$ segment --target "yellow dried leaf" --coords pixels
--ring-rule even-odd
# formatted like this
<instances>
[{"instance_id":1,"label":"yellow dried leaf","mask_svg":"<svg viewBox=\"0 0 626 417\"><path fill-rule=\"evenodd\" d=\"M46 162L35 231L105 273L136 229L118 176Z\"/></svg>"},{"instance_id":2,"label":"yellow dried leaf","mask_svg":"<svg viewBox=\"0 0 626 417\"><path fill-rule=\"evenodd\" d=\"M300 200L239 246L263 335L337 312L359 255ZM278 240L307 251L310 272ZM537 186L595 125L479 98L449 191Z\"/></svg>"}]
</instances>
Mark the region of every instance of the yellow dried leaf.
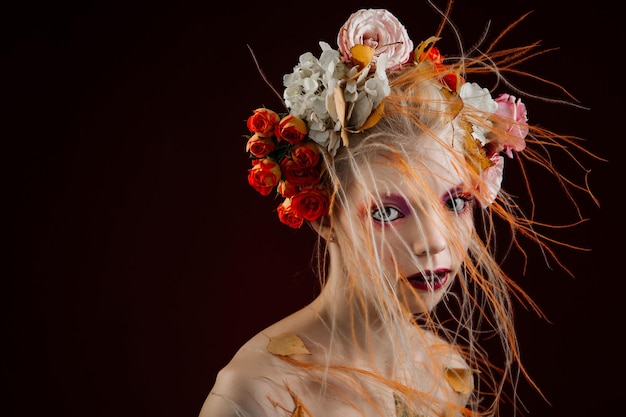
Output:
<instances>
[{"instance_id":1,"label":"yellow dried leaf","mask_svg":"<svg viewBox=\"0 0 626 417\"><path fill-rule=\"evenodd\" d=\"M382 117L384 113L384 100L379 105L370 115L365 122L358 130L360 132L370 128L377 124Z\"/></svg>"},{"instance_id":2,"label":"yellow dried leaf","mask_svg":"<svg viewBox=\"0 0 626 417\"><path fill-rule=\"evenodd\" d=\"M343 146L349 146L349 133L345 130L346 120L346 113L347 109L346 104L343 88L339 85L334 87L334 93L333 95L335 107L339 121L341 125L341 130L340 134L342 141Z\"/></svg>"},{"instance_id":3,"label":"yellow dried leaf","mask_svg":"<svg viewBox=\"0 0 626 417\"><path fill-rule=\"evenodd\" d=\"M448 382L454 391L461 394L469 394L473 387L473 380L471 372L467 369L461 368L447 368L445 371L445 377Z\"/></svg>"},{"instance_id":4,"label":"yellow dried leaf","mask_svg":"<svg viewBox=\"0 0 626 417\"><path fill-rule=\"evenodd\" d=\"M357 44L350 48L350 53L352 56L352 63L361 69L368 65L372 61L374 54L374 50L372 47L362 44Z\"/></svg>"},{"instance_id":5,"label":"yellow dried leaf","mask_svg":"<svg viewBox=\"0 0 626 417\"><path fill-rule=\"evenodd\" d=\"M291 415L291 417L305 417L302 407L299 405L298 405Z\"/></svg>"},{"instance_id":6,"label":"yellow dried leaf","mask_svg":"<svg viewBox=\"0 0 626 417\"><path fill-rule=\"evenodd\" d=\"M447 120L451 121L456 118L463 108L464 104L462 100L459 95L455 92L451 91L442 85L441 91L442 95L446 96L446 102L450 104L450 111L446 116Z\"/></svg>"},{"instance_id":7,"label":"yellow dried leaf","mask_svg":"<svg viewBox=\"0 0 626 417\"><path fill-rule=\"evenodd\" d=\"M432 36L427 39L423 41L415 48L414 53L414 58L415 62L419 62L420 59L422 54L423 53L428 49L434 45L440 38L438 37Z\"/></svg>"},{"instance_id":8,"label":"yellow dried leaf","mask_svg":"<svg viewBox=\"0 0 626 417\"><path fill-rule=\"evenodd\" d=\"M277 355L286 356L297 354L311 354L302 341L298 336L292 333L284 333L275 337L270 337L268 345L268 351L273 354Z\"/></svg>"},{"instance_id":9,"label":"yellow dried leaf","mask_svg":"<svg viewBox=\"0 0 626 417\"><path fill-rule=\"evenodd\" d=\"M334 92L333 97L336 111L337 115L342 127L345 126L346 118L345 119L346 113L346 104L345 99L344 92L343 88L339 85L334 87Z\"/></svg>"},{"instance_id":10,"label":"yellow dried leaf","mask_svg":"<svg viewBox=\"0 0 626 417\"><path fill-rule=\"evenodd\" d=\"M350 132L344 128L342 128L340 135L342 139L342 145L346 147L349 147L349 140Z\"/></svg>"}]
</instances>

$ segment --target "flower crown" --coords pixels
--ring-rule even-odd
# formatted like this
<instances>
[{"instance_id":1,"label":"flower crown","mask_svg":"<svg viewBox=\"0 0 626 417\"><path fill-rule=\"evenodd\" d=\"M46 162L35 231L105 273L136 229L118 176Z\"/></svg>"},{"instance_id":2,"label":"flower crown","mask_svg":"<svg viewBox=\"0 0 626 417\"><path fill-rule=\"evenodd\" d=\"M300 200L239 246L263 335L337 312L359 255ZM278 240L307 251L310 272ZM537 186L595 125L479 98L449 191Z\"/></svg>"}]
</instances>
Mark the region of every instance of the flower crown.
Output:
<instances>
[{"instance_id":1,"label":"flower crown","mask_svg":"<svg viewBox=\"0 0 626 417\"><path fill-rule=\"evenodd\" d=\"M391 92L387 74L407 66L430 63L441 86L462 100L470 145L475 147L483 169L481 174L488 188L482 192L481 205L485 207L494 201L501 185L504 160L501 153L513 158L512 151L522 151L525 147L525 138L529 131L525 105L512 95L502 94L493 100L489 90L474 83L466 82L459 72L444 64L444 58L434 44L439 38L431 37L414 48L405 28L394 15L385 9L362 9L352 14L340 30L337 38L338 50L332 49L327 42L319 42L322 51L318 59L310 52L302 54L292 73L283 76L283 99L290 113L280 114L266 108L257 108L247 120L249 134L246 149L253 162L248 174L249 185L266 197L275 188L284 201L276 208L280 221L293 228L300 228L305 220L313 221L328 214L330 203L329 191L321 184L323 170L319 147L327 150L332 157L341 146L349 146L349 134L361 132L375 125L382 117L385 99Z\"/></svg>"}]
</instances>

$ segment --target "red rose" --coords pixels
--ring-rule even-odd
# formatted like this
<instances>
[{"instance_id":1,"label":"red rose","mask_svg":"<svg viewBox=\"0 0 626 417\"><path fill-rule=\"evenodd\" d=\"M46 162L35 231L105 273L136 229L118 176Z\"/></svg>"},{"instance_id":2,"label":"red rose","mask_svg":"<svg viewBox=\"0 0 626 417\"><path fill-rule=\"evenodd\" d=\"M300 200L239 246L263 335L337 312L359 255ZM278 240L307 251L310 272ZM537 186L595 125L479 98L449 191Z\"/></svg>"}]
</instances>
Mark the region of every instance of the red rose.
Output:
<instances>
[{"instance_id":1,"label":"red rose","mask_svg":"<svg viewBox=\"0 0 626 417\"><path fill-rule=\"evenodd\" d=\"M264 108L259 108L254 110L252 115L247 119L247 126L250 132L254 134L255 133L262 137L272 136L274 134L275 126L280 122L280 116L274 111Z\"/></svg>"},{"instance_id":2,"label":"red rose","mask_svg":"<svg viewBox=\"0 0 626 417\"><path fill-rule=\"evenodd\" d=\"M318 164L320 158L320 154L318 146L314 143L310 141L305 141L293 147L291 154L292 159L301 167L312 167Z\"/></svg>"},{"instance_id":3,"label":"red rose","mask_svg":"<svg viewBox=\"0 0 626 417\"><path fill-rule=\"evenodd\" d=\"M264 158L271 152L275 149L275 145L274 141L270 138L260 136L257 132L256 134L249 138L246 147L246 151L250 152L254 156L258 158Z\"/></svg>"},{"instance_id":4,"label":"red rose","mask_svg":"<svg viewBox=\"0 0 626 417\"><path fill-rule=\"evenodd\" d=\"M284 117L275 128L275 133L279 140L285 140L290 143L295 144L299 143L307 136L307 127L304 121L298 117L293 115L289 115Z\"/></svg>"},{"instance_id":5,"label":"red rose","mask_svg":"<svg viewBox=\"0 0 626 417\"><path fill-rule=\"evenodd\" d=\"M295 186L305 186L317 184L320 180L321 168L319 164L311 167L301 166L293 160L285 157L281 163L281 166L285 181L290 183Z\"/></svg>"},{"instance_id":6,"label":"red rose","mask_svg":"<svg viewBox=\"0 0 626 417\"><path fill-rule=\"evenodd\" d=\"M276 162L269 158L262 159L253 161L253 167L249 169L248 180L249 184L258 192L265 196L269 195L271 191L279 182L281 178L281 172L280 167Z\"/></svg>"},{"instance_id":7,"label":"red rose","mask_svg":"<svg viewBox=\"0 0 626 417\"><path fill-rule=\"evenodd\" d=\"M293 196L290 204L291 208L298 216L310 221L318 219L319 217L327 215L329 210L329 200L327 194L322 190L315 188L304 188Z\"/></svg>"},{"instance_id":8,"label":"red rose","mask_svg":"<svg viewBox=\"0 0 626 417\"><path fill-rule=\"evenodd\" d=\"M277 210L280 221L285 224L292 228L297 229L301 227L304 221L304 219L296 214L293 209L291 203L291 199L285 199L282 204L278 206Z\"/></svg>"},{"instance_id":9,"label":"red rose","mask_svg":"<svg viewBox=\"0 0 626 417\"><path fill-rule=\"evenodd\" d=\"M458 92L461 86L465 81L459 74L455 73L449 73L439 78L439 81L451 90L451 91Z\"/></svg>"}]
</instances>

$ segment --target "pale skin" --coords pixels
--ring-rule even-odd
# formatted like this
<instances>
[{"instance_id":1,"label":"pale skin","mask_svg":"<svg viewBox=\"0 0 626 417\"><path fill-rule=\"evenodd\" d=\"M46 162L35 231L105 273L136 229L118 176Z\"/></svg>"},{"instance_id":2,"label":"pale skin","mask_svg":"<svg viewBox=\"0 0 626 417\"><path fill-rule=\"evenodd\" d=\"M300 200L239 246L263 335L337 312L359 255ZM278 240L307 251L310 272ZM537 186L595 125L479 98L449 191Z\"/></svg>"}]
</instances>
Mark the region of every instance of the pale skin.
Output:
<instances>
[{"instance_id":1,"label":"pale skin","mask_svg":"<svg viewBox=\"0 0 626 417\"><path fill-rule=\"evenodd\" d=\"M359 393L347 390L339 392L330 388L326 390L303 370L268 352L268 339L286 333L297 334L311 354L294 355L294 359L311 363L338 365L379 372L389 377L396 377L403 368L403 363L389 347L392 342L381 321L376 319L376 310L368 311L370 321L360 320L351 313L355 307L345 289L346 276L340 246L345 243L337 240L323 223L318 221L313 224L314 229L328 242L330 265L326 284L317 298L309 305L265 329L248 341L221 371L201 410L199 417L268 416L290 416L297 406L296 398L312 416L340 417L355 416L396 416L392 390L374 381L358 377L340 381L329 376L328 387L359 384ZM391 250L384 260L385 267L396 275L396 292L409 314L432 310L447 293L461 267L463 254L468 248L473 223L471 199L460 192L462 180L451 168L445 150L440 145L438 151L429 150L415 167L427 180L432 193L440 197L437 204L427 201L403 201L398 195L415 195L411 191L416 186L409 180L397 182L398 173L383 165L372 164L378 189L388 190L383 198L384 208L372 207L367 190L351 189L351 197L366 209L343 213L336 221L343 222L350 216L375 216L374 238ZM452 398L462 407L467 398L454 392L450 387L437 380L428 347L441 342L432 334L415 329L412 336L414 349L411 360L424 363L424 373L417 389L431 390L433 396L447 402ZM417 289L405 278L419 273L415 268L416 257L424 270L437 271L441 288ZM452 247L447 243L445 222L453 223L463 245ZM242 414L237 414L230 402L239 406ZM445 415L434 406L433 415ZM334 333L328 328L331 322L335 323ZM454 361L465 364L459 356ZM416 327L407 320L407 326ZM330 357L327 348L332 345Z\"/></svg>"}]
</instances>

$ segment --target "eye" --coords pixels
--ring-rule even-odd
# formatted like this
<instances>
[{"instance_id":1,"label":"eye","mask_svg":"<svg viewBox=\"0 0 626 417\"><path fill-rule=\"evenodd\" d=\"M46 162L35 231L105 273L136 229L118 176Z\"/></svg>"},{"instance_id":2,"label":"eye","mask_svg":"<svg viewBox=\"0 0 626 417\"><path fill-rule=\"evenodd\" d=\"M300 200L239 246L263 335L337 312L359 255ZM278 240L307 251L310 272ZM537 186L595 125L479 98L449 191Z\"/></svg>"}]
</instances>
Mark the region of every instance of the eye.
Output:
<instances>
[{"instance_id":1,"label":"eye","mask_svg":"<svg viewBox=\"0 0 626 417\"><path fill-rule=\"evenodd\" d=\"M392 222L398 219L405 217L405 216L401 211L396 208L392 206L386 206L381 208L376 208L372 210L371 215L374 220L381 222Z\"/></svg>"},{"instance_id":2,"label":"eye","mask_svg":"<svg viewBox=\"0 0 626 417\"><path fill-rule=\"evenodd\" d=\"M472 208L474 199L469 193L465 194L450 195L444 202L447 209L459 215L463 214Z\"/></svg>"}]
</instances>

